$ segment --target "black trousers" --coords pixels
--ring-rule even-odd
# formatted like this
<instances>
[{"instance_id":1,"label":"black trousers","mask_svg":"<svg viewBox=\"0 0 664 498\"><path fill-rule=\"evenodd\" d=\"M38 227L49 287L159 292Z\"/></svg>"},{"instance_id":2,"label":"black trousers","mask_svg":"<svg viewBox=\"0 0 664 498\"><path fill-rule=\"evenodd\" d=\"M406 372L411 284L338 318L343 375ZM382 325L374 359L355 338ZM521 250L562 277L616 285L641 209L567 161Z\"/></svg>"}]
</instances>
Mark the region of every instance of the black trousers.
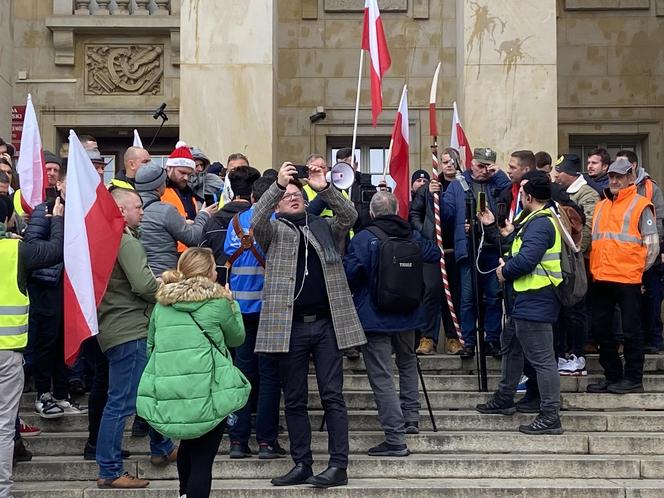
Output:
<instances>
[{"instance_id":1,"label":"black trousers","mask_svg":"<svg viewBox=\"0 0 664 498\"><path fill-rule=\"evenodd\" d=\"M109 378L109 367L108 360L101 350L96 337L92 337L84 342L82 346L94 369L93 378L88 401L88 428L89 432L88 443L92 446L96 446L101 420L108 396Z\"/></svg>"},{"instance_id":2,"label":"black trousers","mask_svg":"<svg viewBox=\"0 0 664 498\"><path fill-rule=\"evenodd\" d=\"M177 458L177 465L179 481L179 495L185 495L189 498L209 498L212 484L212 466L223 436L226 425L225 420L209 432L195 439L180 440Z\"/></svg>"},{"instance_id":3,"label":"black trousers","mask_svg":"<svg viewBox=\"0 0 664 498\"><path fill-rule=\"evenodd\" d=\"M34 367L35 385L38 396L51 391L55 399L68 399L68 369L64 361L64 341L63 316L60 312L53 314L41 314L37 309L34 313L31 309L29 320L29 327L34 329L35 346L34 353Z\"/></svg>"},{"instance_id":4,"label":"black trousers","mask_svg":"<svg viewBox=\"0 0 664 498\"><path fill-rule=\"evenodd\" d=\"M290 442L290 451L294 462L312 465L313 461L311 449L311 426L308 413L308 387L309 359L313 356L318 387L325 415L328 431L329 466L347 469L349 448L347 408L342 394L343 384L343 356L337 346L336 338L331 318L324 318L309 323L294 321L291 333L289 352L278 355L280 375L283 388L285 404L285 414Z\"/></svg>"},{"instance_id":5,"label":"black trousers","mask_svg":"<svg viewBox=\"0 0 664 498\"><path fill-rule=\"evenodd\" d=\"M641 328L641 304L642 300L640 284L627 284L608 282L593 282L592 314L593 334L597 340L600 352L600 362L605 372L606 379L610 382L616 382L624 378L638 382L642 382L644 360L643 337L643 332ZM618 342L612 329L616 304L620 308L622 325L624 356L625 365L623 371L623 365L618 353Z\"/></svg>"}]
</instances>

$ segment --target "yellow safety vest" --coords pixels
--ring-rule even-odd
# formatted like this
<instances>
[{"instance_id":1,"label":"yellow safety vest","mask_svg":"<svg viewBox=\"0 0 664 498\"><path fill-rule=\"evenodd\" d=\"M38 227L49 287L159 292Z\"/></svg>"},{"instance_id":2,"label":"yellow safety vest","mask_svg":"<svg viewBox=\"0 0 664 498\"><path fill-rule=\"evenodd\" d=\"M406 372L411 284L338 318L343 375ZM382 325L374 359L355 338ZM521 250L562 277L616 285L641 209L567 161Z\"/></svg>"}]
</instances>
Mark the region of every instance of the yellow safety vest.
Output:
<instances>
[{"instance_id":1,"label":"yellow safety vest","mask_svg":"<svg viewBox=\"0 0 664 498\"><path fill-rule=\"evenodd\" d=\"M128 189L130 190L134 190L134 186L133 186L128 182L114 178L113 177L107 186L107 189L110 189L112 187Z\"/></svg>"},{"instance_id":2,"label":"yellow safety vest","mask_svg":"<svg viewBox=\"0 0 664 498\"><path fill-rule=\"evenodd\" d=\"M555 230L555 243L545 253L541 262L537 265L532 273L520 277L513 282L513 289L517 292L521 292L540 289L552 284L557 287L562 281L561 255L562 241L560 232L550 212L541 210L531 213L522 220L522 227L530 220L536 217L544 216L548 218ZM521 236L523 229L521 229L514 239L511 249L511 255L514 256L519 252L523 242Z\"/></svg>"},{"instance_id":3,"label":"yellow safety vest","mask_svg":"<svg viewBox=\"0 0 664 498\"><path fill-rule=\"evenodd\" d=\"M309 186L311 185L305 185L303 188L306 194L308 202L312 202L318 194L314 189ZM327 208L320 213L319 217L332 217L335 215L331 209ZM346 190L341 190L342 195L348 200L350 200L350 196ZM351 239L354 235L352 228L349 232L349 236Z\"/></svg>"},{"instance_id":4,"label":"yellow safety vest","mask_svg":"<svg viewBox=\"0 0 664 498\"><path fill-rule=\"evenodd\" d=\"M22 216L25 212L22 205L21 200L21 194L20 189L17 189L14 193L13 201L14 209L17 215L18 216Z\"/></svg>"},{"instance_id":5,"label":"yellow safety vest","mask_svg":"<svg viewBox=\"0 0 664 498\"><path fill-rule=\"evenodd\" d=\"M3 263L3 271L0 277L0 350L19 350L27 347L28 337L29 297L21 291L18 285L18 251L20 240L16 239L0 239L0 259Z\"/></svg>"}]
</instances>

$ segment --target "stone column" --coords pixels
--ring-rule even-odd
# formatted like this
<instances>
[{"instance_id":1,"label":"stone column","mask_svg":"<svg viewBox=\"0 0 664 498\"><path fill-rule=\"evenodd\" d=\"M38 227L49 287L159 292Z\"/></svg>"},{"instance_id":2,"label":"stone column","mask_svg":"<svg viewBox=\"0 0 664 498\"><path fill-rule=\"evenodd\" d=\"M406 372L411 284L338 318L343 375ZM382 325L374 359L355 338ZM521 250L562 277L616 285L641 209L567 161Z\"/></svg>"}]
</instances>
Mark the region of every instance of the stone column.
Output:
<instances>
[{"instance_id":1,"label":"stone column","mask_svg":"<svg viewBox=\"0 0 664 498\"><path fill-rule=\"evenodd\" d=\"M557 71L556 0L457 0L457 93L462 122L472 147L492 147L497 151L499 165L506 165L511 151L522 149L545 150L555 158L557 154Z\"/></svg>"},{"instance_id":2,"label":"stone column","mask_svg":"<svg viewBox=\"0 0 664 498\"><path fill-rule=\"evenodd\" d=\"M229 153L242 152L248 156L252 165L262 170L274 166L276 149L275 98L276 52L275 33L276 0L182 0L181 8L180 119L180 137L189 144L198 146L213 160L225 161Z\"/></svg>"},{"instance_id":3,"label":"stone column","mask_svg":"<svg viewBox=\"0 0 664 498\"><path fill-rule=\"evenodd\" d=\"M7 142L11 142L11 108L13 101L13 81L14 77L13 58L13 29L11 20L12 10L11 0L0 0L0 137L4 138Z\"/></svg>"}]
</instances>

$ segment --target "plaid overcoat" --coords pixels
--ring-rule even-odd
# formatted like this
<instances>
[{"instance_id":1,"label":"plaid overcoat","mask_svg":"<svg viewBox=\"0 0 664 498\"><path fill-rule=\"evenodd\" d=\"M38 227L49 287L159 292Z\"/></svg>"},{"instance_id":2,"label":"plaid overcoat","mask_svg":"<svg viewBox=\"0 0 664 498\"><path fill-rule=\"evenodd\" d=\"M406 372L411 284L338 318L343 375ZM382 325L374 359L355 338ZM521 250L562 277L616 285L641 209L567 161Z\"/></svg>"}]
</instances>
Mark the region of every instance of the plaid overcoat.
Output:
<instances>
[{"instance_id":1,"label":"plaid overcoat","mask_svg":"<svg viewBox=\"0 0 664 498\"><path fill-rule=\"evenodd\" d=\"M284 353L289 351L299 243L301 231L285 220L270 221L270 217L285 192L275 182L261 197L255 205L252 223L255 239L267 254L263 295L263 303L257 335L255 353ZM319 256L323 269L338 348L344 349L366 343L366 338L356 312L346 278L342 262L331 264L326 263L323 249L311 232L309 240ZM358 215L352 203L344 198L337 189L329 187L318 193L336 215L331 218L327 218L337 249L343 246L344 238L353 225Z\"/></svg>"}]
</instances>

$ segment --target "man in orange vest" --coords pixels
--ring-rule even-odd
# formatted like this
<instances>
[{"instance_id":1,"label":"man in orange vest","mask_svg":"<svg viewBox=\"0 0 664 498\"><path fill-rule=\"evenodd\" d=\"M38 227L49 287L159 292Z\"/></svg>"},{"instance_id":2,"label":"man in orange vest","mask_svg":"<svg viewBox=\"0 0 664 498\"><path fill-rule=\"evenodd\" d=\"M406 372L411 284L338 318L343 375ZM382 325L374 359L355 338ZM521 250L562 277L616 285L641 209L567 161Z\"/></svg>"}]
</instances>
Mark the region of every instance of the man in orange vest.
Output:
<instances>
[{"instance_id":1,"label":"man in orange vest","mask_svg":"<svg viewBox=\"0 0 664 498\"><path fill-rule=\"evenodd\" d=\"M659 256L659 242L653 205L647 198L638 194L632 165L625 157L619 157L608 168L609 186L605 191L605 199L596 204L593 217L590 269L593 278L592 289L592 323L594 335L597 339L600 352L600 361L605 373L605 380L588 385L587 392L596 393L610 392L618 394L643 392L644 337L641 328L641 284L644 271L650 267ZM612 323L616 304L620 307L622 321L625 368L618 354L618 343L613 333Z\"/></svg>"},{"instance_id":2,"label":"man in orange vest","mask_svg":"<svg viewBox=\"0 0 664 498\"><path fill-rule=\"evenodd\" d=\"M195 170L196 165L189 148L184 141L178 141L175 150L171 153L166 162L167 182L165 191L161 198L162 202L172 204L185 219L190 220L195 219L198 211L195 197L193 192L188 185L188 180Z\"/></svg>"}]
</instances>

